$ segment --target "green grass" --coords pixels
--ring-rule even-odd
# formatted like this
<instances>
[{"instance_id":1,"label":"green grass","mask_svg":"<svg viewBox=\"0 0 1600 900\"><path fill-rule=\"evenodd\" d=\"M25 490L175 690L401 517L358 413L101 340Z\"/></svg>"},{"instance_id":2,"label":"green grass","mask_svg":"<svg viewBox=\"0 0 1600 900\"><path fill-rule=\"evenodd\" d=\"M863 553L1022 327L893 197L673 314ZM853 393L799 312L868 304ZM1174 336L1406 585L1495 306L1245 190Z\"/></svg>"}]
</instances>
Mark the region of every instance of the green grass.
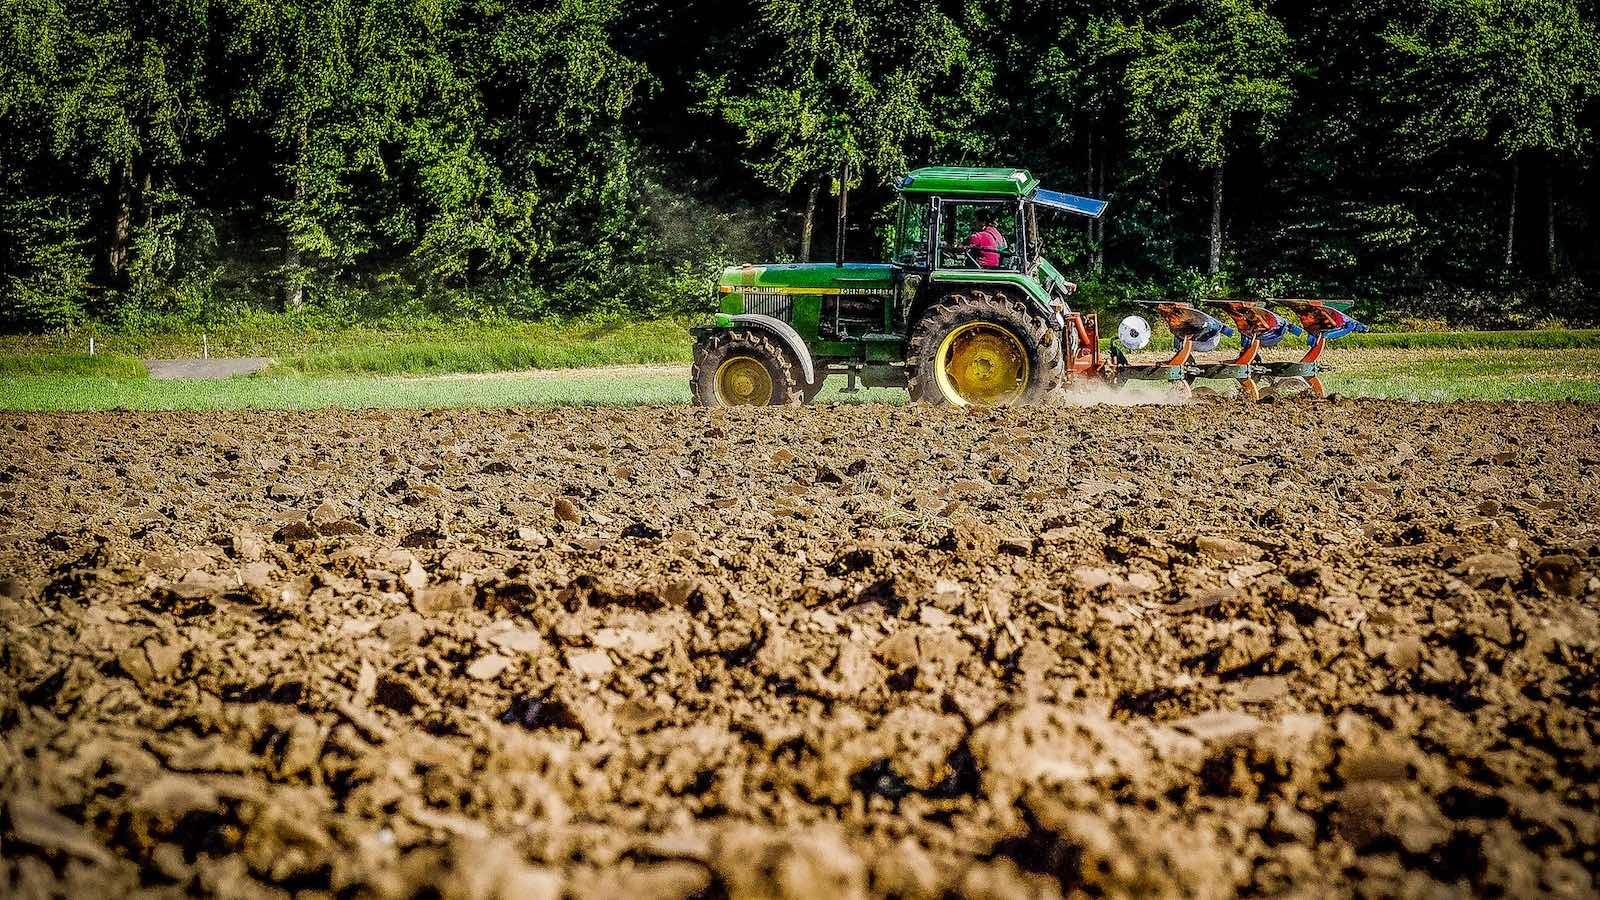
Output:
<instances>
[{"instance_id":1,"label":"green grass","mask_svg":"<svg viewBox=\"0 0 1600 900\"><path fill-rule=\"evenodd\" d=\"M485 377L363 378L356 377L250 376L204 381L129 380L95 377L31 377L0 380L0 411L207 410L260 409L509 407L682 405L691 402L686 373L622 372L599 374L506 375ZM880 389L844 396L837 383L824 390L821 402L906 403L906 392Z\"/></svg>"},{"instance_id":2,"label":"green grass","mask_svg":"<svg viewBox=\"0 0 1600 900\"><path fill-rule=\"evenodd\" d=\"M0 338L0 410L42 410L431 407L533 405L627 405L684 403L689 400L685 375L653 372L571 373L529 371L624 365L685 365L691 356L686 321L663 320L631 323L575 323L421 331L347 330L321 336L315 345L298 345L274 331L278 365L263 375L214 381L159 381L146 378L138 356L195 356L146 337L138 355L100 342L103 352L93 357L61 350L62 338ZM1365 334L1340 343L1324 358L1335 368L1326 381L1332 389L1349 395L1424 400L1600 400L1600 331ZM213 355L271 355L270 348L243 342L242 332L212 343ZM904 392L873 391L850 398L875 402L903 402ZM398 377L481 372L484 377ZM1285 346L1273 358L1289 358L1296 352ZM823 399L841 397L832 387Z\"/></svg>"},{"instance_id":3,"label":"green grass","mask_svg":"<svg viewBox=\"0 0 1600 900\"><path fill-rule=\"evenodd\" d=\"M690 356L689 320L669 319L632 322L575 322L495 326L430 323L420 327L373 328L365 327L320 331L281 317L207 332L211 356L268 356L279 361L272 375L412 375L501 372L617 365L688 363ZM198 358L202 347L199 334L107 335L96 337L100 354L86 363L87 336L0 336L0 377L55 374L135 377L136 358ZM1600 330L1543 330L1539 331L1384 333L1351 336L1338 344L1336 352L1360 349L1600 349ZM1171 341L1159 326L1152 346L1165 346Z\"/></svg>"},{"instance_id":4,"label":"green grass","mask_svg":"<svg viewBox=\"0 0 1600 900\"><path fill-rule=\"evenodd\" d=\"M688 403L689 395L685 373L625 372L520 373L477 377L321 377L301 375L256 376L207 381L164 381L84 375L21 376L0 378L0 410L166 410L483 407L587 405L663 405ZM1328 378L1329 387L1346 395L1431 401L1464 400L1579 400L1600 402L1600 350L1479 351L1475 352L1374 350L1332 354L1329 361L1337 368ZM905 403L904 391L876 390L845 397L836 383L823 394L822 401Z\"/></svg>"},{"instance_id":5,"label":"green grass","mask_svg":"<svg viewBox=\"0 0 1600 900\"><path fill-rule=\"evenodd\" d=\"M594 378L384 378L283 376L277 377L242 377L205 381L172 381L63 377L20 378L0 381L0 409L34 411L292 409L345 408L411 408L599 405L644 405L688 403L687 379L677 375L628 375Z\"/></svg>"},{"instance_id":6,"label":"green grass","mask_svg":"<svg viewBox=\"0 0 1600 900\"><path fill-rule=\"evenodd\" d=\"M141 360L127 356L112 354L41 354L21 356L0 356L0 379L45 376L62 376L137 379L146 377L147 372Z\"/></svg>"},{"instance_id":7,"label":"green grass","mask_svg":"<svg viewBox=\"0 0 1600 900\"><path fill-rule=\"evenodd\" d=\"M570 322L496 325L433 323L409 326L321 329L280 317L253 324L232 325L205 332L211 356L273 357L286 371L324 374L338 371L372 374L426 373L469 369L403 368L408 365L440 366L496 363L514 368L580 366L687 360L689 352L688 320L670 319L624 322L575 320ZM203 338L199 333L97 334L99 352L138 358L199 358ZM88 334L69 335L0 336L0 358L36 355L86 354Z\"/></svg>"},{"instance_id":8,"label":"green grass","mask_svg":"<svg viewBox=\"0 0 1600 900\"><path fill-rule=\"evenodd\" d=\"M1576 349L1600 349L1600 329L1550 329L1522 331L1413 332L1409 333L1380 332L1352 335L1334 345L1341 349L1447 349L1451 350Z\"/></svg>"},{"instance_id":9,"label":"green grass","mask_svg":"<svg viewBox=\"0 0 1600 900\"><path fill-rule=\"evenodd\" d=\"M1327 358L1334 370L1326 380L1330 389L1354 396L1432 401L1469 400L1517 400L1540 401L1567 400L1600 401L1600 349L1554 350L1517 350L1491 349L1466 352L1437 350L1419 351L1389 350L1352 351L1332 354Z\"/></svg>"},{"instance_id":10,"label":"green grass","mask_svg":"<svg viewBox=\"0 0 1600 900\"><path fill-rule=\"evenodd\" d=\"M559 369L641 364L688 363L691 359L691 343L686 327L680 323L651 322L597 329L557 329L513 335L486 335L476 340L422 341L308 353L280 360L279 373L392 375L508 372L535 369Z\"/></svg>"}]
</instances>

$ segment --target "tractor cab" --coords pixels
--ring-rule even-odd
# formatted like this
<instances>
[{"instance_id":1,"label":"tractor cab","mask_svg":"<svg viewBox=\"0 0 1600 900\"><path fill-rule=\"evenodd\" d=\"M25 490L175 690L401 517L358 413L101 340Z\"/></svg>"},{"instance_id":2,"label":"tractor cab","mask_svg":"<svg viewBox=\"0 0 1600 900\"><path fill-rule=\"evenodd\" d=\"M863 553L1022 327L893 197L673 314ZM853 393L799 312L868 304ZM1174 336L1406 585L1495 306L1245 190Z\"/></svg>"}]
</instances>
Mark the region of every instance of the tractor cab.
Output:
<instances>
[{"instance_id":1,"label":"tractor cab","mask_svg":"<svg viewBox=\"0 0 1600 900\"><path fill-rule=\"evenodd\" d=\"M1096 220L1108 209L1105 201L1047 190L1026 170L958 167L936 167L916 170L901 179L893 264L908 276L948 283L969 277L990 278L1004 275L1045 306L1065 306L1065 298L1075 289L1043 255L1039 224L1042 214L1064 213Z\"/></svg>"},{"instance_id":2,"label":"tractor cab","mask_svg":"<svg viewBox=\"0 0 1600 900\"><path fill-rule=\"evenodd\" d=\"M1097 219L1105 213L1106 202L1041 189L1037 180L1025 170L952 167L919 168L901 179L894 263L907 269L966 271L997 270L1033 276L1041 258L1037 213L1043 208ZM973 239L987 227L1000 239L994 253L988 251L989 241L980 241L982 248L975 251Z\"/></svg>"},{"instance_id":3,"label":"tractor cab","mask_svg":"<svg viewBox=\"0 0 1600 900\"><path fill-rule=\"evenodd\" d=\"M1025 236L1018 204L995 200L944 200L902 195L899 209L899 226L896 230L896 250L892 261L903 269L927 272L933 270L986 270L1023 271ZM980 247L973 246L972 239L988 230L996 239Z\"/></svg>"}]
</instances>

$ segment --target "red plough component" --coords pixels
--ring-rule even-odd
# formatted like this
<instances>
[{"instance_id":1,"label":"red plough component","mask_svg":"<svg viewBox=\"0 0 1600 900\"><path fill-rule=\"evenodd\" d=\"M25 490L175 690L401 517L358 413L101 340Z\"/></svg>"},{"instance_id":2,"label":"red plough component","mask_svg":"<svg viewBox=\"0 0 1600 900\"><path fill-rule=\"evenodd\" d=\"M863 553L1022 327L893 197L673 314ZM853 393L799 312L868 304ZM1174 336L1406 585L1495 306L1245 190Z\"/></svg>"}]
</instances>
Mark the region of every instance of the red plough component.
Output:
<instances>
[{"instance_id":1,"label":"red plough component","mask_svg":"<svg viewBox=\"0 0 1600 900\"><path fill-rule=\"evenodd\" d=\"M1184 302L1162 301L1141 303L1162 318L1174 337L1174 354L1164 362L1152 364L1135 364L1130 362L1119 346L1115 348L1116 365L1115 376L1120 383L1132 380L1186 382L1189 375L1189 366L1194 353L1212 347L1228 329L1212 317Z\"/></svg>"},{"instance_id":2,"label":"red plough component","mask_svg":"<svg viewBox=\"0 0 1600 900\"><path fill-rule=\"evenodd\" d=\"M1100 352L1098 314L1071 313L1066 316L1066 328L1070 336L1070 353L1067 366L1068 378L1091 377L1102 377L1104 370L1104 365Z\"/></svg>"},{"instance_id":3,"label":"red plough component","mask_svg":"<svg viewBox=\"0 0 1600 900\"><path fill-rule=\"evenodd\" d=\"M1132 380L1164 381L1185 386L1198 379L1237 381L1242 397L1253 401L1261 398L1261 382L1303 380L1316 398L1326 397L1319 357L1329 342L1368 329L1325 300L1210 300L1203 303L1233 323L1231 327L1184 301L1147 302L1140 304L1160 315L1174 337L1174 354L1163 363L1131 364L1124 350L1140 350L1148 341L1148 323L1135 316L1124 321L1124 329L1133 323L1139 340L1124 347L1122 336L1113 346L1113 360L1103 363L1096 351L1092 356L1084 349L1099 332L1094 317L1071 316L1078 347L1071 366L1072 375L1097 375L1119 384ZM1262 361L1263 351L1277 346L1289 333L1307 335L1308 350L1297 362ZM1208 362L1196 356L1217 350L1223 337L1238 334L1241 351L1232 359ZM1299 320L1299 325L1266 307L1267 302L1281 307Z\"/></svg>"},{"instance_id":4,"label":"red plough component","mask_svg":"<svg viewBox=\"0 0 1600 900\"><path fill-rule=\"evenodd\" d=\"M1308 350L1299 362L1286 362L1259 364L1255 367L1260 374L1271 379L1304 379L1314 397L1321 398L1326 397L1326 389L1320 377L1323 369L1318 360L1328 343L1355 333L1367 333L1369 328L1327 302L1320 300L1288 300L1279 299L1267 301L1294 314L1300 320L1300 327L1307 336Z\"/></svg>"},{"instance_id":5,"label":"red plough component","mask_svg":"<svg viewBox=\"0 0 1600 900\"><path fill-rule=\"evenodd\" d=\"M1251 401L1260 400L1260 389L1254 377L1256 373L1254 363L1264 346L1272 346L1282 339L1287 322L1282 318L1254 301L1208 301L1207 305L1219 310L1232 320L1241 340L1241 352L1236 358L1223 363L1198 367L1197 377L1208 379L1234 379L1238 381L1242 396Z\"/></svg>"}]
</instances>

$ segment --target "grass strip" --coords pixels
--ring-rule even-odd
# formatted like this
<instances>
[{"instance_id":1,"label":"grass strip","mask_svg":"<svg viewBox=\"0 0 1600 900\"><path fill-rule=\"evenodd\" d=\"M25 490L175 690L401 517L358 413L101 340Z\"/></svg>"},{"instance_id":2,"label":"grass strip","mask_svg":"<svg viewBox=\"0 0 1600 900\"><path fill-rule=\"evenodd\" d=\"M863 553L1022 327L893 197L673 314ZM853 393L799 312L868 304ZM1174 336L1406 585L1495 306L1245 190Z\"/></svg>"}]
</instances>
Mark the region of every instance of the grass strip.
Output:
<instances>
[{"instance_id":1,"label":"grass strip","mask_svg":"<svg viewBox=\"0 0 1600 900\"><path fill-rule=\"evenodd\" d=\"M148 410L507 407L673 405L690 401L684 373L576 372L562 374L411 378L371 377L254 376L208 381L163 381L92 376L27 376L0 380L0 409L41 411ZM1399 351L1381 350L1336 357L1328 381L1330 388L1350 396L1427 401L1474 400L1497 401L1600 401L1600 351L1485 351L1476 355L1444 351ZM905 403L904 391L876 390L842 396L836 382L823 393L822 402Z\"/></svg>"},{"instance_id":2,"label":"grass strip","mask_svg":"<svg viewBox=\"0 0 1600 900\"><path fill-rule=\"evenodd\" d=\"M46 376L64 376L139 379L147 377L147 371L142 361L132 357L113 354L39 354L41 355L8 356L0 355L0 379Z\"/></svg>"},{"instance_id":3,"label":"grass strip","mask_svg":"<svg viewBox=\"0 0 1600 900\"><path fill-rule=\"evenodd\" d=\"M556 339L498 337L475 341L425 342L307 354L282 360L277 371L305 374L355 374L378 375L471 374L540 369L561 369L627 365L689 363L692 349L686 332L664 336L645 330L593 337L563 337Z\"/></svg>"},{"instance_id":4,"label":"grass strip","mask_svg":"<svg viewBox=\"0 0 1600 900\"><path fill-rule=\"evenodd\" d=\"M1342 349L1439 349L1462 350L1486 349L1521 350L1546 349L1600 349L1600 329L1568 330L1546 330L1516 331L1419 332L1375 332L1350 336L1335 343L1334 347Z\"/></svg>"},{"instance_id":5,"label":"grass strip","mask_svg":"<svg viewBox=\"0 0 1600 900\"><path fill-rule=\"evenodd\" d=\"M547 379L470 379L275 377L246 377L201 381L128 380L93 377L35 377L0 381L0 410L46 411L291 409L295 410L405 408L644 405L687 403L690 398L685 378L659 375L626 375L603 378Z\"/></svg>"},{"instance_id":6,"label":"grass strip","mask_svg":"<svg viewBox=\"0 0 1600 900\"><path fill-rule=\"evenodd\" d=\"M642 320L593 320L495 325L447 323L320 329L286 320L268 320L262 323L223 326L203 332L211 357L271 356L292 366L313 367L321 356L350 352L450 345L524 343L540 348L545 357L558 363L562 347L584 347L583 355L572 356L579 366L621 364L645 355L647 351L688 354L690 320L669 318ZM100 351L138 358L193 358L202 355L201 331L177 333L100 333L95 338ZM86 353L89 333L60 335L0 335L0 356ZM605 354L615 354L614 363Z\"/></svg>"},{"instance_id":7,"label":"grass strip","mask_svg":"<svg viewBox=\"0 0 1600 900\"><path fill-rule=\"evenodd\" d=\"M692 350L687 318L622 322L580 321L499 326L445 326L407 329L357 328L325 332L279 327L240 327L208 333L211 356L270 356L280 361L274 374L350 374L383 375L470 373L688 362ZM127 360L139 358L191 358L201 355L199 334L163 335L108 335L97 339L102 353L93 359L121 359L118 363L95 362L81 365L67 360L86 356L87 336L0 336L0 376L30 374L103 374L116 377L140 377ZM1600 349L1600 329L1570 330L1380 333L1352 336L1337 343L1334 350L1381 349L1440 350ZM1289 337L1274 353L1292 355L1303 350L1303 340ZM1158 323L1151 347L1167 347L1172 339ZM50 358L38 363L13 361L31 357ZM1114 316L1102 321L1107 330L1115 328ZM1237 339L1229 339L1223 346L1237 347Z\"/></svg>"}]
</instances>

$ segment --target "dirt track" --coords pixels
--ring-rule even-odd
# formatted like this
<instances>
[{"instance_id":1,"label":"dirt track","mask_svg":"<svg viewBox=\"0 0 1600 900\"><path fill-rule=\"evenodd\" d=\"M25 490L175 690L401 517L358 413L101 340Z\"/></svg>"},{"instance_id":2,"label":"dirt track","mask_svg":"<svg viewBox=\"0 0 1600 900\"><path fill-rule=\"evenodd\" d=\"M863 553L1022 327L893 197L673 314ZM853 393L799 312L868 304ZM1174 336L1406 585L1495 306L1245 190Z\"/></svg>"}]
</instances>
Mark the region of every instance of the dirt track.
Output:
<instances>
[{"instance_id":1,"label":"dirt track","mask_svg":"<svg viewBox=\"0 0 1600 900\"><path fill-rule=\"evenodd\" d=\"M718 415L692 410L68 416L0 416L0 791L5 801L0 895L314 891L483 897L856 896L1301 893L1592 895L1600 862L1596 655L1600 648L1600 407L1422 406L1373 402L960 414L866 406Z\"/></svg>"}]
</instances>

